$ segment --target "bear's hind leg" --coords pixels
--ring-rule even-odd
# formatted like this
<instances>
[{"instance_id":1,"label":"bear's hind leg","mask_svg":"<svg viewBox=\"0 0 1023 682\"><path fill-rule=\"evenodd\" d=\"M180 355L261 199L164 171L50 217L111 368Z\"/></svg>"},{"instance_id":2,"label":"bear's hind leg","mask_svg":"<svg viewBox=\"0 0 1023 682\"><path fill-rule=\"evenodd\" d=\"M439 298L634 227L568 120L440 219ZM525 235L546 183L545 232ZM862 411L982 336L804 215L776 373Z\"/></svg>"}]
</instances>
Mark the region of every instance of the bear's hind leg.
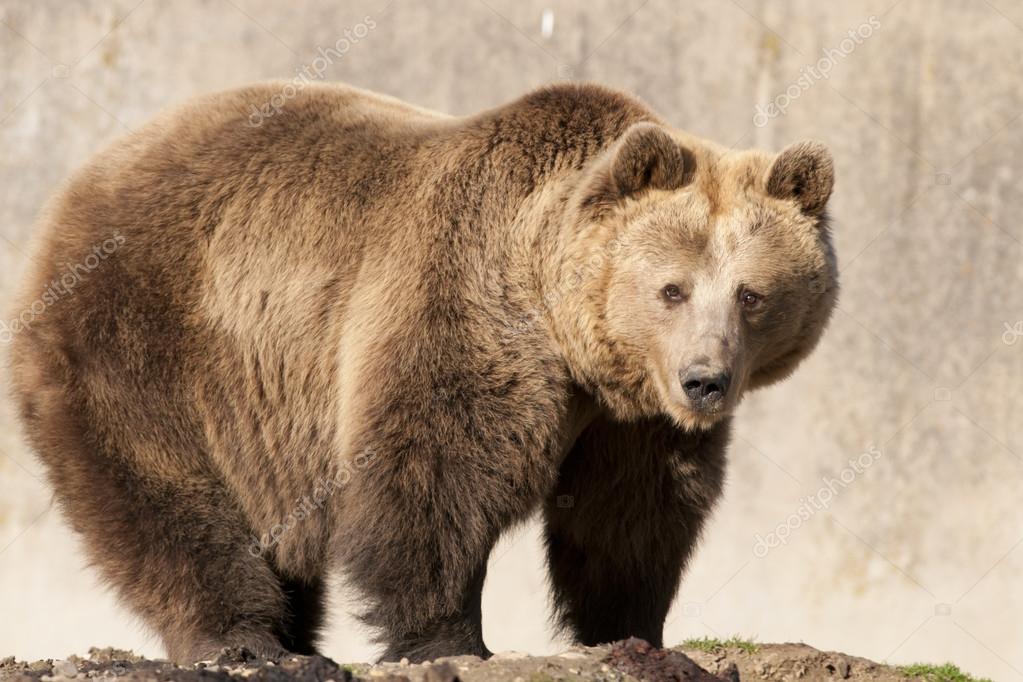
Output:
<instances>
[{"instance_id":1,"label":"bear's hind leg","mask_svg":"<svg viewBox=\"0 0 1023 682\"><path fill-rule=\"evenodd\" d=\"M103 429L108 421L91 409L88 399L67 400L62 386L40 382L38 390L20 395L27 434L47 469L55 494L74 530L81 536L88 558L124 601L162 637L170 659L185 663L211 657L224 647L244 647L261 656L277 657L286 653L278 634L284 630L287 603L279 580L266 559L254 550L251 532L230 491L221 485L196 454L155 453L152 446L194 453L194 447L169 430L161 432L156 424L139 425L136 429Z\"/></svg>"},{"instance_id":2,"label":"bear's hind leg","mask_svg":"<svg viewBox=\"0 0 1023 682\"><path fill-rule=\"evenodd\" d=\"M223 489L214 485L192 485L187 488L146 484L133 477L108 473L88 481L89 493L65 499L65 506L85 540L93 562L124 599L162 636L169 658L183 663L213 657L224 647L245 647L260 657L277 658L288 653L278 634L284 631L287 604L276 575L264 559L249 553L251 542L240 514L233 509Z\"/></svg>"},{"instance_id":3,"label":"bear's hind leg","mask_svg":"<svg viewBox=\"0 0 1023 682\"><path fill-rule=\"evenodd\" d=\"M707 432L687 434L663 418L624 424L601 418L583 433L563 463L555 493L545 503L545 535L555 614L561 626L580 643L590 646L636 636L661 647L664 621L678 588L683 569L697 541L704 519L721 491L728 424L724 423Z\"/></svg>"}]
</instances>

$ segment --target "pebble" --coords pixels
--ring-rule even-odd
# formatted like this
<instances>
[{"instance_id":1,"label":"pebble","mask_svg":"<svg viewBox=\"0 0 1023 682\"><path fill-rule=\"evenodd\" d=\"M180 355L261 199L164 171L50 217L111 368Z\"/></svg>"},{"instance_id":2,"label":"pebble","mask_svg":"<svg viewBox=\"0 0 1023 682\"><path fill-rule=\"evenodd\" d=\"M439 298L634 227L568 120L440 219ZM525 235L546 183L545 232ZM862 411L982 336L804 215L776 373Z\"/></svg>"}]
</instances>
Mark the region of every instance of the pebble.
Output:
<instances>
[{"instance_id":1,"label":"pebble","mask_svg":"<svg viewBox=\"0 0 1023 682\"><path fill-rule=\"evenodd\" d=\"M493 659L500 660L521 660L529 657L528 653L516 651L506 651L495 653L492 657Z\"/></svg>"},{"instance_id":2,"label":"pebble","mask_svg":"<svg viewBox=\"0 0 1023 682\"><path fill-rule=\"evenodd\" d=\"M53 676L74 677L78 674L77 668L73 662L65 660L58 660L53 663Z\"/></svg>"},{"instance_id":3,"label":"pebble","mask_svg":"<svg viewBox=\"0 0 1023 682\"><path fill-rule=\"evenodd\" d=\"M578 660L587 659L588 657L585 653L574 651L569 650L558 654L558 657L561 658L573 660Z\"/></svg>"}]
</instances>

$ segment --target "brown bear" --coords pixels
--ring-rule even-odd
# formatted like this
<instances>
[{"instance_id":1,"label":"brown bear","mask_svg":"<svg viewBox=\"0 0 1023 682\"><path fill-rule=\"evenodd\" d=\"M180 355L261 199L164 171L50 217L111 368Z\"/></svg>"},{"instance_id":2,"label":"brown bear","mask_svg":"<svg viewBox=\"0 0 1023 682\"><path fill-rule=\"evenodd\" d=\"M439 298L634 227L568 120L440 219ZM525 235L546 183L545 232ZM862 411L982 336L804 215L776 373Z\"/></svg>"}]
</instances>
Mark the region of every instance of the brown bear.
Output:
<instances>
[{"instance_id":1,"label":"brown bear","mask_svg":"<svg viewBox=\"0 0 1023 682\"><path fill-rule=\"evenodd\" d=\"M343 85L310 85L281 99L282 84L269 83L201 98L116 142L79 171L46 210L32 271L11 326L13 387L28 438L47 468L57 499L102 575L161 637L172 660L193 662L232 645L266 656L313 652L323 619L325 575L337 566L366 599L365 621L378 629L385 659L488 653L481 634L481 595L489 553L504 530L542 509L556 618L576 641L589 645L635 636L661 646L662 626L705 518L721 491L730 417L744 392L787 376L817 343L836 300L836 271L825 208L834 181L831 157L819 143L799 143L777 155L728 149L674 129L635 98L595 85L558 83L472 117L449 117Z\"/></svg>"}]
</instances>

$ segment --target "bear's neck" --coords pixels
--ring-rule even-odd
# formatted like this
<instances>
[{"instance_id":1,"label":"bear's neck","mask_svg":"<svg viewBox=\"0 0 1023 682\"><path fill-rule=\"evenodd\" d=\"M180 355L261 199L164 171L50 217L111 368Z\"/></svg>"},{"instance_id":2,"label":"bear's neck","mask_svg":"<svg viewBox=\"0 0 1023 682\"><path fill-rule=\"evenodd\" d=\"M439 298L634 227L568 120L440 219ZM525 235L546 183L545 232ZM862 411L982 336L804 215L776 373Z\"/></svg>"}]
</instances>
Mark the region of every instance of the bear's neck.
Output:
<instances>
[{"instance_id":1,"label":"bear's neck","mask_svg":"<svg viewBox=\"0 0 1023 682\"><path fill-rule=\"evenodd\" d=\"M645 372L627 352L613 343L606 327L605 307L612 268L620 246L617 236L618 222L614 220L595 221L577 208L581 202L581 194L589 184L589 169L584 169L565 183L564 194L555 194L548 210L548 237L535 243L552 245L545 251L533 250L536 265L533 288L538 294L549 333L574 382L618 419L631 420L660 413L660 402L654 388L647 380Z\"/></svg>"},{"instance_id":2,"label":"bear's neck","mask_svg":"<svg viewBox=\"0 0 1023 682\"><path fill-rule=\"evenodd\" d=\"M640 101L622 93L594 84L562 83L541 88L511 103L467 120L463 140L463 152L451 177L467 190L466 203L480 208L482 221L502 230L506 226L512 247L530 257L532 274L540 278L532 292L539 296L567 261L575 257L580 230L588 229L573 213L573 196L592 172L592 164L621 137L630 126L641 121L662 121Z\"/></svg>"},{"instance_id":3,"label":"bear's neck","mask_svg":"<svg viewBox=\"0 0 1023 682\"><path fill-rule=\"evenodd\" d=\"M587 162L611 146L632 124L642 121L662 122L650 109L631 96L594 84L562 83L541 88L515 101L466 120L468 136L468 158L481 160L502 182L502 190L511 185L519 192L531 193L567 171L581 170Z\"/></svg>"},{"instance_id":4,"label":"bear's neck","mask_svg":"<svg viewBox=\"0 0 1023 682\"><path fill-rule=\"evenodd\" d=\"M532 93L519 101L485 115L475 122L485 134L489 160L484 173L501 172L500 181L491 185L489 201L481 202L494 211L495 225L506 225L510 254L508 272L513 280L513 288L525 294L526 306L545 327L575 382L620 417L638 417L637 400L645 404L648 388L640 377L627 376L628 369L607 344L601 330L602 323L600 288L610 256L611 227L583 217L576 208L600 158L631 125L640 121L661 121L633 98L596 86L558 85Z\"/></svg>"}]
</instances>

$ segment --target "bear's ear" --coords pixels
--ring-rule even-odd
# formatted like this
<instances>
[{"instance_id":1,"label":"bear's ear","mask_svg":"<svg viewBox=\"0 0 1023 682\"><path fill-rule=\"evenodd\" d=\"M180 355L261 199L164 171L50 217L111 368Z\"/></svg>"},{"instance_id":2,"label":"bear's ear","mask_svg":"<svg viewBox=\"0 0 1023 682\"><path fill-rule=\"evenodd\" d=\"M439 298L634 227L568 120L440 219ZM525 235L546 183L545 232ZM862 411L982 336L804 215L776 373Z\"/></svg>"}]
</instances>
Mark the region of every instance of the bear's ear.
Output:
<instances>
[{"instance_id":1,"label":"bear's ear","mask_svg":"<svg viewBox=\"0 0 1023 682\"><path fill-rule=\"evenodd\" d=\"M632 125L614 145L598 170L591 184L586 203L593 205L618 201L637 194L647 189L671 190L681 188L692 180L695 169L695 160L693 154L675 140L659 125L648 122L641 122Z\"/></svg>"},{"instance_id":2,"label":"bear's ear","mask_svg":"<svg viewBox=\"0 0 1023 682\"><path fill-rule=\"evenodd\" d=\"M834 167L831 154L823 144L815 141L804 141L785 148L775 159L767 172L766 188L768 195L781 199L791 199L797 202L805 213L816 216L822 213L831 194L834 182Z\"/></svg>"}]
</instances>

